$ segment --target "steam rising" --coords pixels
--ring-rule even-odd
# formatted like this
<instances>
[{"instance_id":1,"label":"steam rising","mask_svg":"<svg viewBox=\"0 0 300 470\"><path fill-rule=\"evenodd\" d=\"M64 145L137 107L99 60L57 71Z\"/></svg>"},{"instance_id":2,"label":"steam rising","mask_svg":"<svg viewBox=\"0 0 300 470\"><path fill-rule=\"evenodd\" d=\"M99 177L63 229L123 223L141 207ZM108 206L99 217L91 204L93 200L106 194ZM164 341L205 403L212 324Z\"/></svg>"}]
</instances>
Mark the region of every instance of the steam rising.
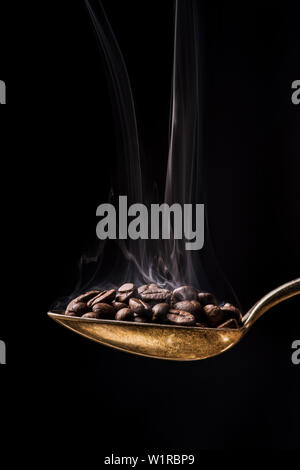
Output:
<instances>
[{"instance_id":1,"label":"steam rising","mask_svg":"<svg viewBox=\"0 0 300 470\"><path fill-rule=\"evenodd\" d=\"M170 205L174 203L187 204L206 203L202 176L203 154L202 148L201 81L201 40L198 2L194 0L175 0L174 52L173 67L169 149L164 202ZM204 291L211 290L221 299L225 298L233 301L234 297L217 265L211 245L208 230L208 223L206 218L204 248L198 252L186 251L184 246L185 240L118 240L119 254L114 250L116 266L102 273L102 264L105 243L101 242L95 255L81 258L81 267L92 264L95 268L93 275L86 282L86 274L82 273L75 293L96 286L113 286L129 280L141 284L156 281L159 285L173 288L181 284L190 284ZM100 1L85 0L88 11L95 29L108 76L117 129L119 133L118 166L122 168L122 177L117 182L110 196L110 202L114 203L114 195L127 195L129 204L138 202L146 204L146 198L143 192L143 175L137 124L134 101L126 65L116 38Z\"/></svg>"}]
</instances>

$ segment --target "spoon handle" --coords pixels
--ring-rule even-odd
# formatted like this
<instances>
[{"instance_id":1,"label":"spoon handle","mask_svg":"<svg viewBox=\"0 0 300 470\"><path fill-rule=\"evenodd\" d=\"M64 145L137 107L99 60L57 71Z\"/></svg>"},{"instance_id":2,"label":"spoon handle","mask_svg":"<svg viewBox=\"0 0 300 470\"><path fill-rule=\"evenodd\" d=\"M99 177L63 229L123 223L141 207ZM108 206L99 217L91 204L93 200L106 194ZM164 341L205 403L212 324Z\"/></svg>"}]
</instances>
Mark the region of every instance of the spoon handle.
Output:
<instances>
[{"instance_id":1,"label":"spoon handle","mask_svg":"<svg viewBox=\"0 0 300 470\"><path fill-rule=\"evenodd\" d=\"M248 312L243 318L244 328L250 328L264 313L277 304L293 296L300 294L300 277L277 288L270 292L257 302Z\"/></svg>"}]
</instances>

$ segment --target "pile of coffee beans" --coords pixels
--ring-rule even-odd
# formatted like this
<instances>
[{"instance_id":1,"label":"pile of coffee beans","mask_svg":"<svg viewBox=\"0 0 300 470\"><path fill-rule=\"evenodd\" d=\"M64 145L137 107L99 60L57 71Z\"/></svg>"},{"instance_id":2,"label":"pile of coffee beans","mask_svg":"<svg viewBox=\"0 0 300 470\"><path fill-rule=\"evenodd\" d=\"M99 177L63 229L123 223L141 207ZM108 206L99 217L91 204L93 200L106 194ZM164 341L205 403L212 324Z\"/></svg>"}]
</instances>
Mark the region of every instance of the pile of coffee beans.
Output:
<instances>
[{"instance_id":1,"label":"pile of coffee beans","mask_svg":"<svg viewBox=\"0 0 300 470\"><path fill-rule=\"evenodd\" d=\"M93 290L81 295L70 302L66 308L65 315L86 318L106 319L146 323L153 322L153 323L214 328L228 328L235 329L242 326L242 315L238 308L229 303L218 306L216 298L212 294L200 292L190 286L181 286L172 291L167 289L158 287L155 283L144 285L138 288L132 283L125 283L116 290Z\"/></svg>"}]
</instances>

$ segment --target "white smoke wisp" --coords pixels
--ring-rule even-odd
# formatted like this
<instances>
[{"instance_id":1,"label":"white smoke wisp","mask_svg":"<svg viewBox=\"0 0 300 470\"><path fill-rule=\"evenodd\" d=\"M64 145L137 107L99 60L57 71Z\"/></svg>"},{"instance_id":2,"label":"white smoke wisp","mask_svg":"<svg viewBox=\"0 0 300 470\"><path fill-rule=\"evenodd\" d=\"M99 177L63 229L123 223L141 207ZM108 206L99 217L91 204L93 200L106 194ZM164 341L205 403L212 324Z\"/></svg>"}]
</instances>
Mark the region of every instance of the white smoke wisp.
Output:
<instances>
[{"instance_id":1,"label":"white smoke wisp","mask_svg":"<svg viewBox=\"0 0 300 470\"><path fill-rule=\"evenodd\" d=\"M203 43L201 1L197 0L175 0L174 42L169 147L164 202L170 206L175 203L184 204L205 204L205 191L203 173L204 164L202 127L203 121L203 106L201 100L203 93L202 47ZM113 286L119 283L131 281L140 284L156 282L161 286L173 288L181 284L189 284L201 290L214 292L220 300L226 299L237 302L232 289L218 266L209 234L209 226L205 207L205 244L203 249L198 251L186 251L185 240L174 239L166 240L121 240L117 241L118 249L114 251L117 261L104 272L102 268L102 262L107 246L100 243L95 255L91 258L95 267L94 274L86 281L82 275L76 288L77 292L96 286ZM152 198L144 194L144 185L138 129L134 100L129 76L124 58L100 0L84 0L94 27L107 74L116 123L117 139L119 143L119 150L117 167L122 169L113 192L116 195L127 194L129 204L148 202Z\"/></svg>"}]
</instances>

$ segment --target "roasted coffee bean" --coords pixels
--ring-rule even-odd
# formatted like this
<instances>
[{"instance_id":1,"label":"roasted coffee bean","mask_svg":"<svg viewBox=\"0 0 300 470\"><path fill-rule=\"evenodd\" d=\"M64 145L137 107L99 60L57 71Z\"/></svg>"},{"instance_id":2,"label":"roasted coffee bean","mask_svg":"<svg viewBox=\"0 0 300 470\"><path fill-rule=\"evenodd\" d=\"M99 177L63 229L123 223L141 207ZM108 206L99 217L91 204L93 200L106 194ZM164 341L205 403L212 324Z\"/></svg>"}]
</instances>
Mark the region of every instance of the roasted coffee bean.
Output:
<instances>
[{"instance_id":1,"label":"roasted coffee bean","mask_svg":"<svg viewBox=\"0 0 300 470\"><path fill-rule=\"evenodd\" d=\"M98 295L100 291L98 290L93 290L80 295L72 300L68 305L66 309L67 310L72 310L73 306L77 303L83 303L85 304L91 299Z\"/></svg>"},{"instance_id":2,"label":"roasted coffee bean","mask_svg":"<svg viewBox=\"0 0 300 470\"><path fill-rule=\"evenodd\" d=\"M134 313L134 316L152 316L152 312L151 308L147 303L142 300L135 298L131 298L129 301L129 306Z\"/></svg>"},{"instance_id":3,"label":"roasted coffee bean","mask_svg":"<svg viewBox=\"0 0 300 470\"><path fill-rule=\"evenodd\" d=\"M88 302L92 299L96 297L100 292L100 290L91 290L93 291L89 291L81 295L75 299L73 300L76 300L80 302Z\"/></svg>"},{"instance_id":4,"label":"roasted coffee bean","mask_svg":"<svg viewBox=\"0 0 300 470\"><path fill-rule=\"evenodd\" d=\"M106 318L104 319L114 318L115 312L113 306L106 303L102 303L98 302L99 303L94 304L92 310L99 315L99 318Z\"/></svg>"},{"instance_id":5,"label":"roasted coffee bean","mask_svg":"<svg viewBox=\"0 0 300 470\"><path fill-rule=\"evenodd\" d=\"M146 284L141 286L138 288L138 294L140 294L147 289L149 285Z\"/></svg>"},{"instance_id":6,"label":"roasted coffee bean","mask_svg":"<svg viewBox=\"0 0 300 470\"><path fill-rule=\"evenodd\" d=\"M195 324L195 316L191 313L179 310L171 309L167 315L167 319L173 324L185 326L189 326Z\"/></svg>"},{"instance_id":7,"label":"roasted coffee bean","mask_svg":"<svg viewBox=\"0 0 300 470\"><path fill-rule=\"evenodd\" d=\"M156 283L149 283L151 284L146 284L141 286L138 288L138 292L139 296L145 292L146 294L152 292L152 293L156 292L160 289Z\"/></svg>"},{"instance_id":8,"label":"roasted coffee bean","mask_svg":"<svg viewBox=\"0 0 300 470\"><path fill-rule=\"evenodd\" d=\"M93 307L96 303L101 302L108 303L114 300L116 292L114 289L110 289L112 290L105 290L101 292L95 297L90 300L87 305L89 306L87 307Z\"/></svg>"},{"instance_id":9,"label":"roasted coffee bean","mask_svg":"<svg viewBox=\"0 0 300 470\"><path fill-rule=\"evenodd\" d=\"M119 287L115 300L119 302L124 302L128 301L131 297L133 297L136 292L136 288L134 284L132 283L126 283Z\"/></svg>"},{"instance_id":10,"label":"roasted coffee bean","mask_svg":"<svg viewBox=\"0 0 300 470\"><path fill-rule=\"evenodd\" d=\"M121 321L128 321L132 319L133 318L133 314L131 310L132 309L127 308L123 308L119 310L118 310L116 314L115 315L115 319Z\"/></svg>"},{"instance_id":11,"label":"roasted coffee bean","mask_svg":"<svg viewBox=\"0 0 300 470\"><path fill-rule=\"evenodd\" d=\"M99 317L98 313L96 312L89 312L85 314L81 317L84 318L92 318L96 319L94 318L98 319Z\"/></svg>"},{"instance_id":12,"label":"roasted coffee bean","mask_svg":"<svg viewBox=\"0 0 300 470\"><path fill-rule=\"evenodd\" d=\"M239 309L229 303L225 303L221 308L225 313L227 319L235 318L239 325L240 324L242 323L242 315Z\"/></svg>"},{"instance_id":13,"label":"roasted coffee bean","mask_svg":"<svg viewBox=\"0 0 300 470\"><path fill-rule=\"evenodd\" d=\"M114 289L110 289L105 291L100 295L98 297L101 302L108 303L113 301L115 297L116 293L116 290Z\"/></svg>"},{"instance_id":14,"label":"roasted coffee bean","mask_svg":"<svg viewBox=\"0 0 300 470\"><path fill-rule=\"evenodd\" d=\"M99 295L101 295L107 291L103 290L101 291L99 291L98 294L90 298L87 302L87 306L90 307L91 307L95 299L99 297Z\"/></svg>"},{"instance_id":15,"label":"roasted coffee bean","mask_svg":"<svg viewBox=\"0 0 300 470\"><path fill-rule=\"evenodd\" d=\"M152 321L154 322L161 321L165 321L166 319L166 315L168 312L170 308L170 305L167 303L159 303L152 307L153 316L152 314Z\"/></svg>"},{"instance_id":16,"label":"roasted coffee bean","mask_svg":"<svg viewBox=\"0 0 300 470\"><path fill-rule=\"evenodd\" d=\"M198 299L200 302L202 307L206 306L207 305L217 305L217 301L214 295L213 295L209 293L204 293L200 292L202 293L198 293Z\"/></svg>"},{"instance_id":17,"label":"roasted coffee bean","mask_svg":"<svg viewBox=\"0 0 300 470\"><path fill-rule=\"evenodd\" d=\"M210 327L215 327L224 322L225 318L225 313L219 307L214 305L208 304L203 308L203 312L205 316L207 322Z\"/></svg>"},{"instance_id":18,"label":"roasted coffee bean","mask_svg":"<svg viewBox=\"0 0 300 470\"><path fill-rule=\"evenodd\" d=\"M181 301L174 304L174 309L179 310L185 311L191 313L196 316L197 319L200 315L202 310L200 302L199 302L195 300L190 301L186 300L185 301Z\"/></svg>"},{"instance_id":19,"label":"roasted coffee bean","mask_svg":"<svg viewBox=\"0 0 300 470\"><path fill-rule=\"evenodd\" d=\"M143 300L147 302L156 303L166 302L170 300L171 296L171 292L167 289L160 288L158 287L154 284L150 284L140 295L142 299Z\"/></svg>"},{"instance_id":20,"label":"roasted coffee bean","mask_svg":"<svg viewBox=\"0 0 300 470\"><path fill-rule=\"evenodd\" d=\"M186 300L197 300L197 292L193 287L189 286L182 286L173 290L172 297L173 303Z\"/></svg>"},{"instance_id":21,"label":"roasted coffee bean","mask_svg":"<svg viewBox=\"0 0 300 470\"><path fill-rule=\"evenodd\" d=\"M237 329L239 328L238 321L237 323L236 319L232 318L233 319L228 320L220 325L219 324L218 329L223 328L233 329Z\"/></svg>"},{"instance_id":22,"label":"roasted coffee bean","mask_svg":"<svg viewBox=\"0 0 300 470\"><path fill-rule=\"evenodd\" d=\"M68 304L65 314L69 316L81 316L86 313L87 313L88 309L87 304L84 302L79 302L75 299Z\"/></svg>"},{"instance_id":23,"label":"roasted coffee bean","mask_svg":"<svg viewBox=\"0 0 300 470\"><path fill-rule=\"evenodd\" d=\"M199 293L191 286L181 286L172 291L160 287L155 283L146 284L137 288L132 282L121 285L117 292L113 289L100 291L96 289L87 292L72 300L66 308L65 315L89 318L97 318L122 320L126 321L131 320L142 323L151 321L176 325L196 326L202 328L239 328L242 324L242 315L238 308L229 303L224 303L223 307L218 307L216 298L211 293Z\"/></svg>"},{"instance_id":24,"label":"roasted coffee bean","mask_svg":"<svg viewBox=\"0 0 300 470\"><path fill-rule=\"evenodd\" d=\"M112 304L115 310L115 311L119 311L119 310L124 308L128 308L127 304L121 302L113 301Z\"/></svg>"},{"instance_id":25,"label":"roasted coffee bean","mask_svg":"<svg viewBox=\"0 0 300 470\"><path fill-rule=\"evenodd\" d=\"M131 291L136 289L135 285L132 283L127 283L123 284L123 285L119 287L118 292L122 293Z\"/></svg>"},{"instance_id":26,"label":"roasted coffee bean","mask_svg":"<svg viewBox=\"0 0 300 470\"><path fill-rule=\"evenodd\" d=\"M133 319L134 322L141 323L147 323L149 322L149 318L148 317L140 316L135 316Z\"/></svg>"}]
</instances>

